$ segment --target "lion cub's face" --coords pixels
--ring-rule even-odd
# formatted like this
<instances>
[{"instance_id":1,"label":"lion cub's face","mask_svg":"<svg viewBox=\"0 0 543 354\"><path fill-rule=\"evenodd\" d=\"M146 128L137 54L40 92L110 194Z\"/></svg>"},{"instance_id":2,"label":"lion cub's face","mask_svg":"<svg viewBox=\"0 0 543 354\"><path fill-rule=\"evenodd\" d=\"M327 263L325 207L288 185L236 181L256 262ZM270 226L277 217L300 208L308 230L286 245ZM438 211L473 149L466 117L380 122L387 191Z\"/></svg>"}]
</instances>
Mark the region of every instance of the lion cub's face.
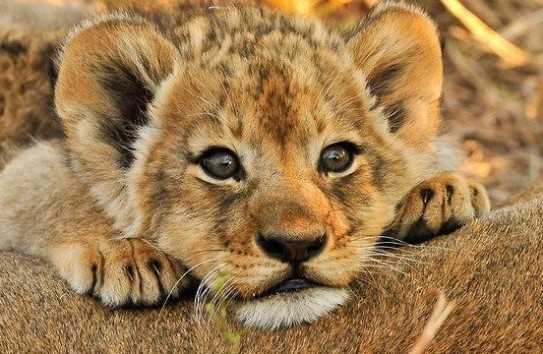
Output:
<instances>
[{"instance_id":1,"label":"lion cub's face","mask_svg":"<svg viewBox=\"0 0 543 354\"><path fill-rule=\"evenodd\" d=\"M357 77L338 68L330 67L334 79L319 85L309 67L271 62L255 64L257 75L247 75L240 67L225 79L220 68L204 74L196 72L174 79L167 93L162 97L155 114L164 119L161 141L154 146L146 170L152 172L145 184L156 191L150 197L160 194L163 201L153 213L161 221L151 228L156 231L159 246L191 265L198 265L193 271L201 279L211 273L210 282L221 272L229 278L228 286L238 298L251 299L268 293L272 288L285 291L307 286L346 287L359 271L377 236L391 216L394 204L390 194L397 195L400 178L406 178L404 161L394 157L393 148L383 143L383 139L371 123L372 114L367 106L368 96L358 87ZM179 97L190 97L190 107ZM227 92L221 91L223 86L229 87ZM387 175L385 169L396 172ZM186 118L179 122L179 114ZM247 63L248 72L253 63Z\"/></svg>"},{"instance_id":2,"label":"lion cub's face","mask_svg":"<svg viewBox=\"0 0 543 354\"><path fill-rule=\"evenodd\" d=\"M183 261L207 287L220 275L227 281L219 291L240 301L236 316L246 323L267 328L313 320L347 299L347 287L361 271L380 232L392 218L395 204L418 180L428 166L437 119L437 104L441 83L439 48L433 26L424 16L409 8L389 5L376 10L347 42L312 22L259 11L234 9L195 20L174 32L173 39L168 41L151 25L141 20L114 17L88 26L72 36L63 53L56 95L57 108L65 126L74 158L74 168L89 185L94 196L127 235L154 239L160 248ZM419 31L415 36L403 31L405 22Z\"/></svg>"}]
</instances>

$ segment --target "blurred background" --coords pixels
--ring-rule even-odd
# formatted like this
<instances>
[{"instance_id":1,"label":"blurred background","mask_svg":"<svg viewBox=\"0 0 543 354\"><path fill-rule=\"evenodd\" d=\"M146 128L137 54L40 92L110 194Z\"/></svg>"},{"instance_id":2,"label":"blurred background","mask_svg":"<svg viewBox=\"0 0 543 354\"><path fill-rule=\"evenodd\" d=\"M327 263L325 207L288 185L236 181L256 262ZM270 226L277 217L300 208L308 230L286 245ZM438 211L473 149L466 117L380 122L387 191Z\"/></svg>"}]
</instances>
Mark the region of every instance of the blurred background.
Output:
<instances>
[{"instance_id":1,"label":"blurred background","mask_svg":"<svg viewBox=\"0 0 543 354\"><path fill-rule=\"evenodd\" d=\"M499 202L540 178L543 170L543 0L413 0L408 2L416 4L426 9L439 26L444 41L445 83L443 101L443 114L444 122L442 130L445 139L465 152L466 157L461 166L465 173L482 181L488 187L493 203ZM320 18L340 31L349 31L370 8L380 0L255 0L261 4L293 13ZM85 6L102 11L135 7L143 9L158 6L167 6L169 0L142 1L132 0L40 0L48 5L66 8L70 6ZM5 5L14 0L0 0Z\"/></svg>"}]
</instances>

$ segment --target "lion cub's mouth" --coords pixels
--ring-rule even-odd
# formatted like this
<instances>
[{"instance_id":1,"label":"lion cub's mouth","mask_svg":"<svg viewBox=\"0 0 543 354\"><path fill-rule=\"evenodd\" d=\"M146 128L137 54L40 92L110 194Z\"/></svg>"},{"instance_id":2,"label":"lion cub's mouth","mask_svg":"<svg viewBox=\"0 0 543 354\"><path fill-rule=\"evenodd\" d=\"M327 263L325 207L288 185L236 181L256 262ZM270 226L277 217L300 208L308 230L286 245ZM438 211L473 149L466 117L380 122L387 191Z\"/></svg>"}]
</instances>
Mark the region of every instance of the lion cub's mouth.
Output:
<instances>
[{"instance_id":1,"label":"lion cub's mouth","mask_svg":"<svg viewBox=\"0 0 543 354\"><path fill-rule=\"evenodd\" d=\"M323 284L306 277L299 269L294 268L289 275L278 283L272 284L263 292L240 301L234 311L237 321L245 326L267 330L271 330L283 327L287 327L305 322L312 322L329 313L348 300L349 292L344 288L338 288Z\"/></svg>"},{"instance_id":2,"label":"lion cub's mouth","mask_svg":"<svg viewBox=\"0 0 543 354\"><path fill-rule=\"evenodd\" d=\"M235 312L235 316L238 322L246 326L262 329L269 330L290 326L305 322L312 322L319 318L324 316L346 302L349 297L349 292L343 288L335 288L315 283L303 278L291 278L274 286L259 296L248 301L241 302Z\"/></svg>"},{"instance_id":3,"label":"lion cub's mouth","mask_svg":"<svg viewBox=\"0 0 543 354\"><path fill-rule=\"evenodd\" d=\"M297 277L293 277L288 279L287 279L272 287L263 293L259 296L260 298L275 294L285 293L296 292L306 289L318 286L323 286L322 284L318 284L309 280L305 278Z\"/></svg>"}]
</instances>

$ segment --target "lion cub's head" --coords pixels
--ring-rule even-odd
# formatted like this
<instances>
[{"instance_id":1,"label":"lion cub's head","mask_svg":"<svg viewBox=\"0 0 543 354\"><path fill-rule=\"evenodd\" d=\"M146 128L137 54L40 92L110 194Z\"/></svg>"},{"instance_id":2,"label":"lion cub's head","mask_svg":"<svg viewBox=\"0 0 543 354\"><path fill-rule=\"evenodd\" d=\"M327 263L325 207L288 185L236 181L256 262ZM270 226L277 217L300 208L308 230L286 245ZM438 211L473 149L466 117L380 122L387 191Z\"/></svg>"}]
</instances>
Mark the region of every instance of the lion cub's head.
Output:
<instances>
[{"instance_id":1,"label":"lion cub's head","mask_svg":"<svg viewBox=\"0 0 543 354\"><path fill-rule=\"evenodd\" d=\"M143 19L122 15L109 16L82 26L71 34L61 56L55 104L62 120L73 157L73 168L124 235L153 239L160 248L183 261L196 277L209 284L220 274L228 279L221 290L237 300L236 315L244 323L267 328L313 320L347 300L349 285L361 271L380 232L391 221L397 201L424 176L432 162L442 81L442 68L438 38L433 23L417 9L389 3L376 8L348 38L341 38L316 22L259 9L216 8L178 28L161 29Z\"/></svg>"}]
</instances>

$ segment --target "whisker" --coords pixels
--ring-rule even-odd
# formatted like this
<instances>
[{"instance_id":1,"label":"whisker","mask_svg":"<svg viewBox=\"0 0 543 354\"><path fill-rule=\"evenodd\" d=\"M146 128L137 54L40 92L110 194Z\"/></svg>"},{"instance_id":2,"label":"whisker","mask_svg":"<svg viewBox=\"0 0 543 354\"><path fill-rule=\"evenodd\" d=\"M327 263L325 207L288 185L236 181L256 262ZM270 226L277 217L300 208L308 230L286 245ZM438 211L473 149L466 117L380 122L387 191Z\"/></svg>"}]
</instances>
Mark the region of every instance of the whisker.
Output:
<instances>
[{"instance_id":1,"label":"whisker","mask_svg":"<svg viewBox=\"0 0 543 354\"><path fill-rule=\"evenodd\" d=\"M208 304L210 304L212 309L219 309L221 308L226 309L228 305L227 303L226 292L233 289L230 284L231 284L234 279L234 277L233 276L229 276L229 280L228 278L221 287L216 293Z\"/></svg>"},{"instance_id":2,"label":"whisker","mask_svg":"<svg viewBox=\"0 0 543 354\"><path fill-rule=\"evenodd\" d=\"M381 286L379 286L379 284L375 278L375 277L373 273L370 269L364 269L363 273L364 277L360 277L356 278L356 281L359 286L365 286L369 285L374 288L380 292L384 294L386 294L386 290ZM371 277L371 280L367 277Z\"/></svg>"},{"instance_id":3,"label":"whisker","mask_svg":"<svg viewBox=\"0 0 543 354\"><path fill-rule=\"evenodd\" d=\"M411 259L406 257L398 256L390 254L382 254L380 255L375 255L378 257L386 258L393 259L391 260L396 262L394 263L396 264L407 267L412 271L416 271L416 266L415 268L414 264L423 265L424 263L423 261L419 260ZM388 264L392 267L394 265L390 264Z\"/></svg>"},{"instance_id":4,"label":"whisker","mask_svg":"<svg viewBox=\"0 0 543 354\"><path fill-rule=\"evenodd\" d=\"M208 280L215 275L214 274L224 265L220 264L214 268L207 273L201 280L199 284L196 292L194 301L195 307L196 312L198 312L200 299L203 295L203 292L208 288L207 285Z\"/></svg>"},{"instance_id":5,"label":"whisker","mask_svg":"<svg viewBox=\"0 0 543 354\"><path fill-rule=\"evenodd\" d=\"M228 273L227 276L228 277L224 283L222 285L215 293L216 293L210 302L214 308L217 307L219 301L224 301L224 294L220 294L222 293L223 289L228 289L235 278L236 276L240 274L241 270L238 270L234 273Z\"/></svg>"},{"instance_id":6,"label":"whisker","mask_svg":"<svg viewBox=\"0 0 543 354\"><path fill-rule=\"evenodd\" d=\"M217 258L211 259L206 260L198 263L190 268L184 273L180 276L180 277L174 284L170 290L159 312L159 317L166 305L174 290L181 281L187 275L193 270L199 266L203 265L204 264L216 261L220 258L218 256Z\"/></svg>"},{"instance_id":7,"label":"whisker","mask_svg":"<svg viewBox=\"0 0 543 354\"><path fill-rule=\"evenodd\" d=\"M222 300L222 293L223 289L228 286L231 281L231 279L227 279L215 293L211 299L208 303L209 305L210 303L212 308L217 308L218 303Z\"/></svg>"},{"instance_id":8,"label":"whisker","mask_svg":"<svg viewBox=\"0 0 543 354\"><path fill-rule=\"evenodd\" d=\"M356 294L350 285L347 285L346 287L348 291L352 294L353 297L356 297Z\"/></svg>"},{"instance_id":9,"label":"whisker","mask_svg":"<svg viewBox=\"0 0 543 354\"><path fill-rule=\"evenodd\" d=\"M201 316L203 312L203 305L204 301L208 294L211 289L211 285L215 280L216 274L218 275L223 268L227 268L228 266L221 263L206 274L199 284L194 301L195 305L196 318L199 320L204 316ZM209 284L207 283L213 279Z\"/></svg>"},{"instance_id":10,"label":"whisker","mask_svg":"<svg viewBox=\"0 0 543 354\"><path fill-rule=\"evenodd\" d=\"M395 271L405 276L408 274L403 271L392 265L374 258L368 258L367 260L371 262L378 263L376 264L365 264L364 267L378 267L376 266L382 267L385 269L387 269Z\"/></svg>"},{"instance_id":11,"label":"whisker","mask_svg":"<svg viewBox=\"0 0 543 354\"><path fill-rule=\"evenodd\" d=\"M230 286L228 290L227 290L225 294L226 304L227 306L232 302L234 301L236 292L235 288L232 286Z\"/></svg>"},{"instance_id":12,"label":"whisker","mask_svg":"<svg viewBox=\"0 0 543 354\"><path fill-rule=\"evenodd\" d=\"M410 262L420 264L424 264L424 260L413 257L413 254L403 255L396 254L388 252L383 252L376 250L374 250L373 255L378 257L387 258L395 260L401 261L408 264Z\"/></svg>"},{"instance_id":13,"label":"whisker","mask_svg":"<svg viewBox=\"0 0 543 354\"><path fill-rule=\"evenodd\" d=\"M388 236L383 235L379 235L380 239L385 240L390 240L390 244L394 245L392 246L391 246L385 243L384 245L380 245L377 247L381 248L384 247L395 248L394 246L398 246L410 248L416 248L435 249L449 251L454 251L458 249L452 248L432 245L425 242L418 244L410 244L403 240Z\"/></svg>"}]
</instances>

